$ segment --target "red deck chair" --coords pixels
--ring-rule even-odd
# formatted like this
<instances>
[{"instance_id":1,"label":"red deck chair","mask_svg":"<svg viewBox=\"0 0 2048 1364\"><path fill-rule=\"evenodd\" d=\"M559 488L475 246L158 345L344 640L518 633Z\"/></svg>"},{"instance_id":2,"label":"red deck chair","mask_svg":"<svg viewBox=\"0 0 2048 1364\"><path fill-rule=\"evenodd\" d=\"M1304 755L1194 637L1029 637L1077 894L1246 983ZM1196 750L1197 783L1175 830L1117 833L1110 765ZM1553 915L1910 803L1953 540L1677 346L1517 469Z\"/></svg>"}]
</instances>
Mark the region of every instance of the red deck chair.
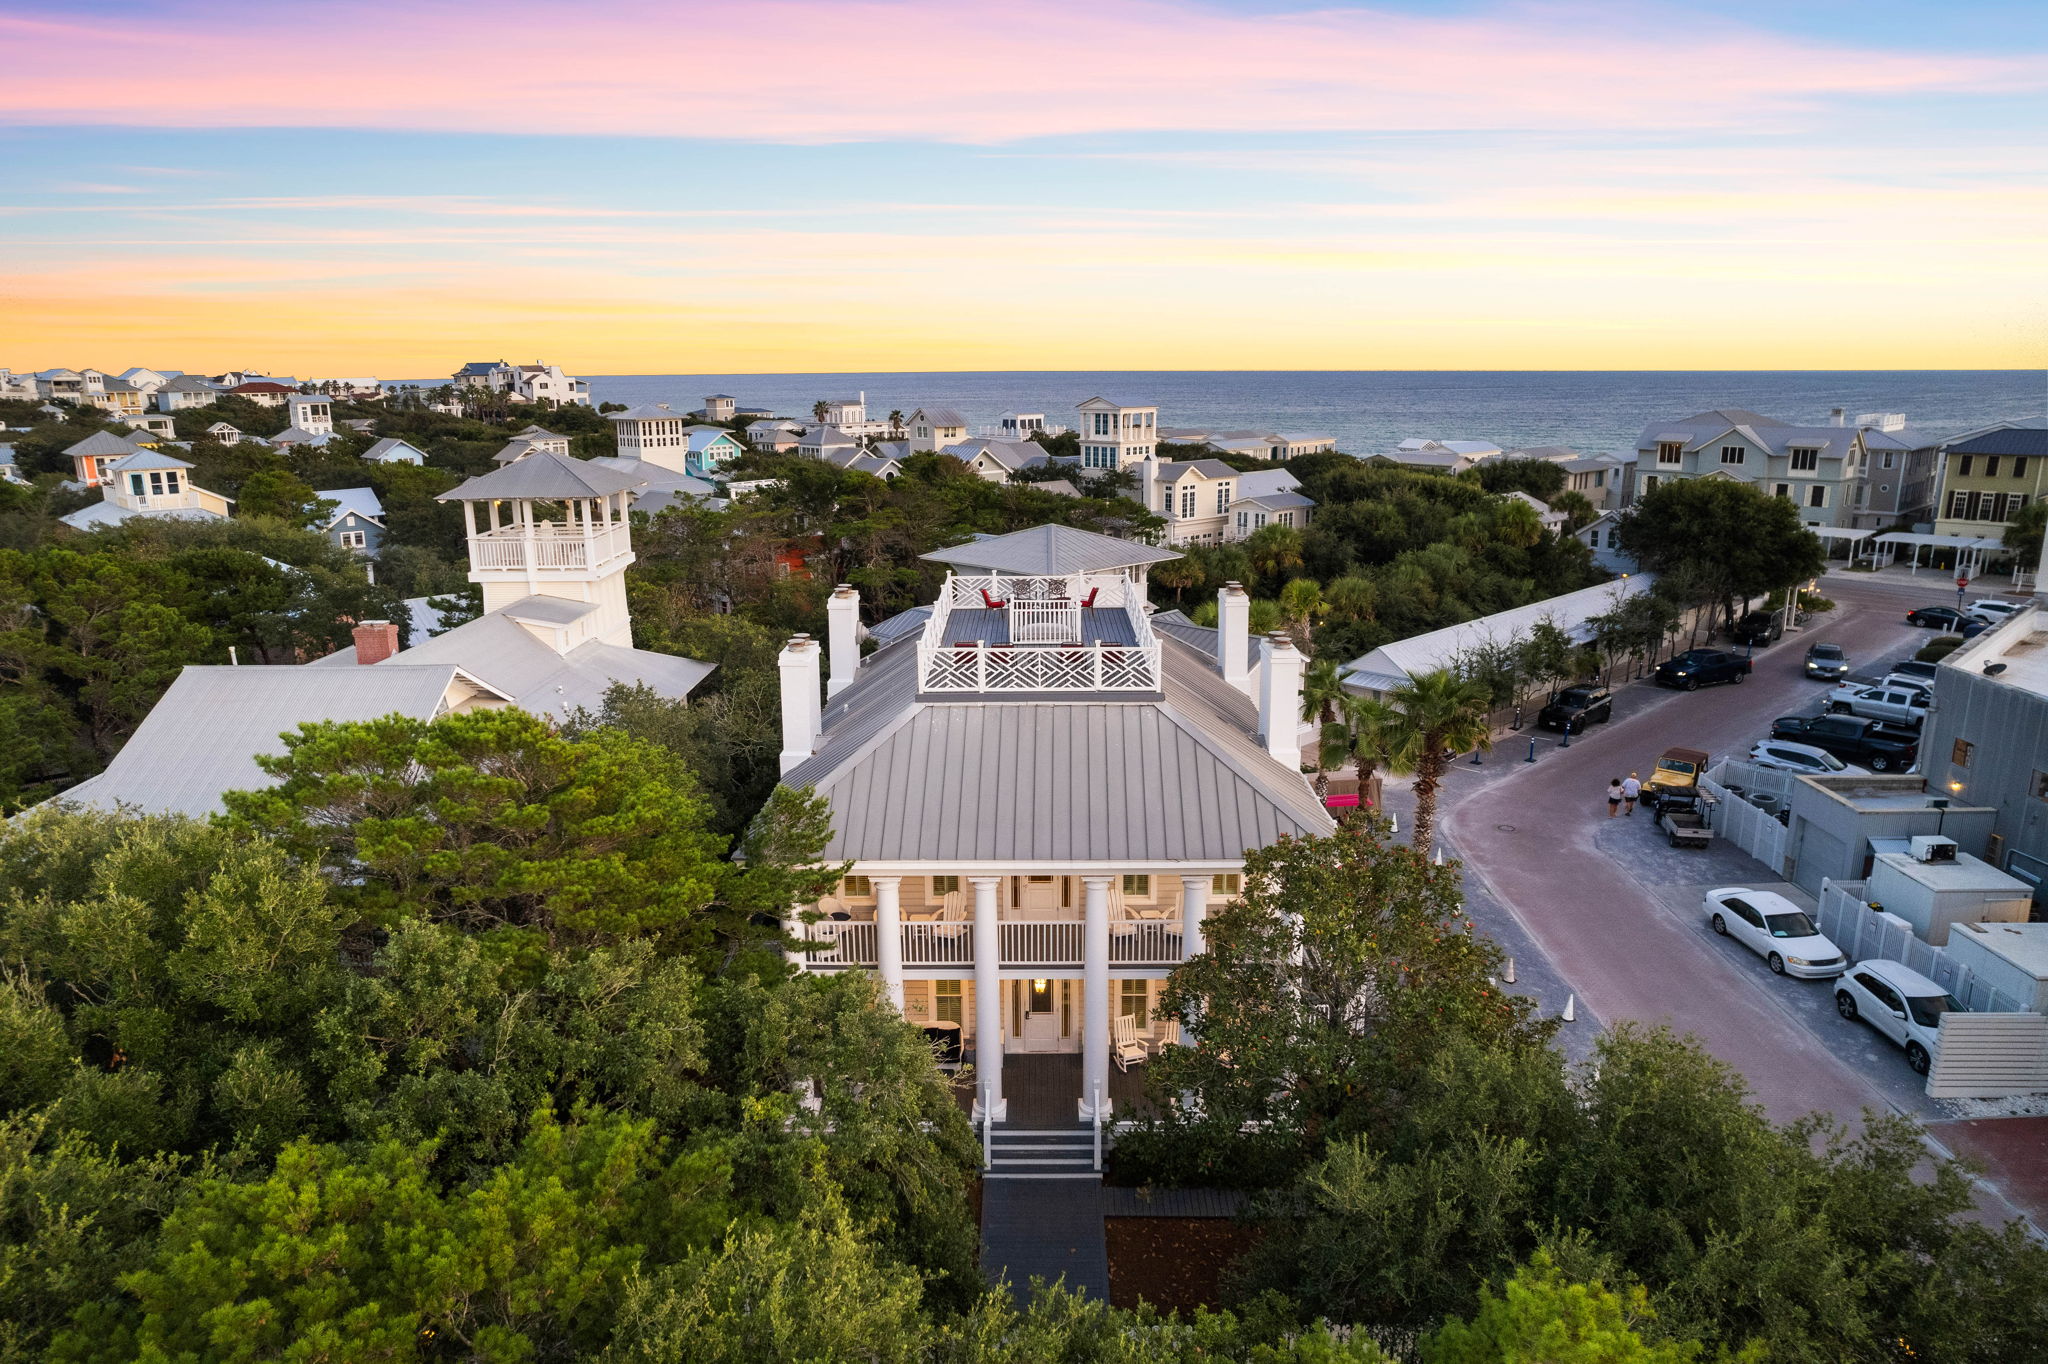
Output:
<instances>
[{"instance_id":1,"label":"red deck chair","mask_svg":"<svg viewBox=\"0 0 2048 1364\"><path fill-rule=\"evenodd\" d=\"M1007 603L1002 600L994 599L986 588L978 589L987 609L994 610L1003 610Z\"/></svg>"}]
</instances>

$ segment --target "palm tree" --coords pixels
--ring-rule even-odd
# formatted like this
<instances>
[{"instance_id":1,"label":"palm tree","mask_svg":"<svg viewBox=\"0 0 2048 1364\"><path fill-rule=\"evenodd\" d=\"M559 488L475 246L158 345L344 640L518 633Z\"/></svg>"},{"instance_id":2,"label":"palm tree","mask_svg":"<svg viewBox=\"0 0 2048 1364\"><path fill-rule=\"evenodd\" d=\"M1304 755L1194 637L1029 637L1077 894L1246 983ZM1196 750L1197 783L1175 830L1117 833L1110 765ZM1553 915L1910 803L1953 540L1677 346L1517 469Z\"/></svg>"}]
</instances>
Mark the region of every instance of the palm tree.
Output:
<instances>
[{"instance_id":1,"label":"palm tree","mask_svg":"<svg viewBox=\"0 0 2048 1364\"><path fill-rule=\"evenodd\" d=\"M829 404L822 399L814 403L812 410L812 414L815 420L822 423Z\"/></svg>"},{"instance_id":2,"label":"palm tree","mask_svg":"<svg viewBox=\"0 0 2048 1364\"><path fill-rule=\"evenodd\" d=\"M1355 621L1371 620L1378 596L1374 584L1370 579L1348 574L1331 581L1324 590L1324 599L1331 612L1343 619Z\"/></svg>"},{"instance_id":3,"label":"palm tree","mask_svg":"<svg viewBox=\"0 0 2048 1364\"><path fill-rule=\"evenodd\" d=\"M1301 533L1291 527L1275 524L1270 524L1255 531L1243 544L1254 570L1267 577L1283 577L1302 566Z\"/></svg>"},{"instance_id":4,"label":"palm tree","mask_svg":"<svg viewBox=\"0 0 2048 1364\"><path fill-rule=\"evenodd\" d=\"M888 421L892 437L897 437L901 435L905 418L903 413L899 410L891 410L888 415Z\"/></svg>"},{"instance_id":5,"label":"palm tree","mask_svg":"<svg viewBox=\"0 0 2048 1364\"><path fill-rule=\"evenodd\" d=\"M1316 658L1310 662L1304 674L1302 694L1302 720L1314 720L1326 725L1336 721L1338 708L1351 696L1342 686L1337 661L1331 658Z\"/></svg>"},{"instance_id":6,"label":"palm tree","mask_svg":"<svg viewBox=\"0 0 2048 1364\"><path fill-rule=\"evenodd\" d=\"M1191 587L1201 587L1207 582L1208 574L1201 562L1189 553L1180 558L1160 563L1151 569L1149 576L1152 583L1160 587L1173 589L1176 606L1181 603L1184 590Z\"/></svg>"},{"instance_id":7,"label":"palm tree","mask_svg":"<svg viewBox=\"0 0 2048 1364\"><path fill-rule=\"evenodd\" d=\"M1405 763L1389 762L1390 771L1405 769L1413 772L1416 812L1411 846L1426 858L1431 849L1438 792L1451 755L1470 749L1491 749L1486 688L1441 670L1416 677L1393 693L1392 700L1399 713L1397 749Z\"/></svg>"},{"instance_id":8,"label":"palm tree","mask_svg":"<svg viewBox=\"0 0 2048 1364\"><path fill-rule=\"evenodd\" d=\"M1323 723L1318 754L1318 772L1332 770L1355 762L1361 796L1365 796L1383 763L1390 771L1407 771L1405 737L1399 712L1375 697L1346 694L1336 704L1338 718Z\"/></svg>"},{"instance_id":9,"label":"palm tree","mask_svg":"<svg viewBox=\"0 0 2048 1364\"><path fill-rule=\"evenodd\" d=\"M1280 591L1279 604L1290 629L1297 634L1297 643L1306 648L1313 645L1314 620L1328 610L1320 586L1314 579L1296 578L1287 582Z\"/></svg>"}]
</instances>

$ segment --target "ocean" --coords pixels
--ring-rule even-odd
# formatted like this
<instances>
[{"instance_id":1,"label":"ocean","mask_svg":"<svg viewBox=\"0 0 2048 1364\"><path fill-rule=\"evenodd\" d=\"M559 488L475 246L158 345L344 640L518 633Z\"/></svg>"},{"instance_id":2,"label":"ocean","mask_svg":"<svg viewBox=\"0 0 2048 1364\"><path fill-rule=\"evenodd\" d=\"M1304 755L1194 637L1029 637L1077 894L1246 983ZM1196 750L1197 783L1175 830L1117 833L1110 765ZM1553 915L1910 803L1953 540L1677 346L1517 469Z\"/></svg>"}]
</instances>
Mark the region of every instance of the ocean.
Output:
<instances>
[{"instance_id":1,"label":"ocean","mask_svg":"<svg viewBox=\"0 0 2048 1364\"><path fill-rule=\"evenodd\" d=\"M1089 371L587 376L595 402L666 403L684 411L698 408L706 394L726 392L747 405L806 421L816 400L865 392L871 418L932 405L960 411L975 434L1007 410L1044 412L1051 424L1073 426L1075 404L1098 395L1129 403L1156 403L1163 426L1317 433L1335 437L1340 449L1356 454L1384 453L1407 437L1489 440L1504 447L1558 445L1590 453L1632 448L1644 424L1713 408L1742 408L1796 423L1825 424L1837 406L1852 418L1870 412L1903 413L1911 426L1949 436L1990 422L2039 418L2048 407L2048 375L2039 370L1937 371L1534 372Z\"/></svg>"}]
</instances>

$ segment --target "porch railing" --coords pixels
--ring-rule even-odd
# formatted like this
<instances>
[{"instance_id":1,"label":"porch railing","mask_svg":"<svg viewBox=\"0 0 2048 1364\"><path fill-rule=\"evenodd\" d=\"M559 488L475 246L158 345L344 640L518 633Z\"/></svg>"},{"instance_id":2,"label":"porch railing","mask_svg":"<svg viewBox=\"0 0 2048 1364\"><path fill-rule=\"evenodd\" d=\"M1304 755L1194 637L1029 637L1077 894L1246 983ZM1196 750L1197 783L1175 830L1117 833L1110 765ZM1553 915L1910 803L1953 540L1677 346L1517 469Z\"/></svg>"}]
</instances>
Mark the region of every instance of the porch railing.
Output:
<instances>
[{"instance_id":1,"label":"porch railing","mask_svg":"<svg viewBox=\"0 0 2048 1364\"><path fill-rule=\"evenodd\" d=\"M1046 967L1081 969L1085 964L1085 923L1080 920L1007 921L998 925L1002 968ZM794 927L793 933L820 945L798 952L804 963L814 967L876 967L879 962L877 925L871 920L827 921ZM1181 961L1182 929L1178 921L1110 920L1109 966L1172 967ZM975 965L971 924L943 922L914 922L901 925L902 961L906 967L970 967Z\"/></svg>"},{"instance_id":2,"label":"porch railing","mask_svg":"<svg viewBox=\"0 0 2048 1364\"><path fill-rule=\"evenodd\" d=\"M1153 692L1161 689L1161 657L1158 643L1124 646L941 647L928 641L919 646L919 688L926 692L993 692L1130 691Z\"/></svg>"},{"instance_id":3,"label":"porch railing","mask_svg":"<svg viewBox=\"0 0 2048 1364\"><path fill-rule=\"evenodd\" d=\"M972 964L973 958L971 926L964 923L944 923L912 922L901 926L902 960L906 966L967 966Z\"/></svg>"},{"instance_id":4,"label":"porch railing","mask_svg":"<svg viewBox=\"0 0 2048 1364\"><path fill-rule=\"evenodd\" d=\"M1091 605L1097 609L1126 607L1140 600L1129 579L1120 574L1074 574L1058 575L1021 575L977 574L949 576L943 597L955 606L984 607L983 592L993 599L1008 601L1047 601L1064 598L1078 603L1095 594Z\"/></svg>"},{"instance_id":5,"label":"porch railing","mask_svg":"<svg viewBox=\"0 0 2048 1364\"><path fill-rule=\"evenodd\" d=\"M531 568L543 570L581 570L602 564L627 552L629 545L626 529L616 526L592 530L587 540L581 529L554 523L537 523L529 540L523 527L502 527L495 531L483 531L469 538L472 561L476 568L528 569L528 546L532 552Z\"/></svg>"},{"instance_id":6,"label":"porch railing","mask_svg":"<svg viewBox=\"0 0 2048 1364\"><path fill-rule=\"evenodd\" d=\"M876 926L872 921L825 921L814 924L797 926L796 935L824 944L803 953L804 962L813 966L877 966L879 959Z\"/></svg>"},{"instance_id":7,"label":"porch railing","mask_svg":"<svg viewBox=\"0 0 2048 1364\"><path fill-rule=\"evenodd\" d=\"M1113 920L1110 927L1109 961L1111 965L1173 966L1180 962L1182 949L1182 927L1180 923L1168 921Z\"/></svg>"},{"instance_id":8,"label":"porch railing","mask_svg":"<svg viewBox=\"0 0 2048 1364\"><path fill-rule=\"evenodd\" d=\"M1003 922L999 926L1003 965L1028 966L1067 966L1078 968L1084 964L1084 924L1078 921Z\"/></svg>"}]
</instances>

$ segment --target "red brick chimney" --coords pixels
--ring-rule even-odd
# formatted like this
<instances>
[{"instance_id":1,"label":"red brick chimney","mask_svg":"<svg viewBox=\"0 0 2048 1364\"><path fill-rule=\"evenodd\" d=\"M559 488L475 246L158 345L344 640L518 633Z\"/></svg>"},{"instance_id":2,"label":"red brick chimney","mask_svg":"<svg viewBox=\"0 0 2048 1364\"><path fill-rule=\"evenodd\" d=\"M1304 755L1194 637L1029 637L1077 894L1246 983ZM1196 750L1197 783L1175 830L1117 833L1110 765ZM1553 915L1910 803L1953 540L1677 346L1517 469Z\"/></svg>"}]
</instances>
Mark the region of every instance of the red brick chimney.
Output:
<instances>
[{"instance_id":1,"label":"red brick chimney","mask_svg":"<svg viewBox=\"0 0 2048 1364\"><path fill-rule=\"evenodd\" d=\"M383 620L371 620L356 626L352 631L358 664L369 665L378 663L392 656L399 651L399 632L395 623Z\"/></svg>"}]
</instances>

